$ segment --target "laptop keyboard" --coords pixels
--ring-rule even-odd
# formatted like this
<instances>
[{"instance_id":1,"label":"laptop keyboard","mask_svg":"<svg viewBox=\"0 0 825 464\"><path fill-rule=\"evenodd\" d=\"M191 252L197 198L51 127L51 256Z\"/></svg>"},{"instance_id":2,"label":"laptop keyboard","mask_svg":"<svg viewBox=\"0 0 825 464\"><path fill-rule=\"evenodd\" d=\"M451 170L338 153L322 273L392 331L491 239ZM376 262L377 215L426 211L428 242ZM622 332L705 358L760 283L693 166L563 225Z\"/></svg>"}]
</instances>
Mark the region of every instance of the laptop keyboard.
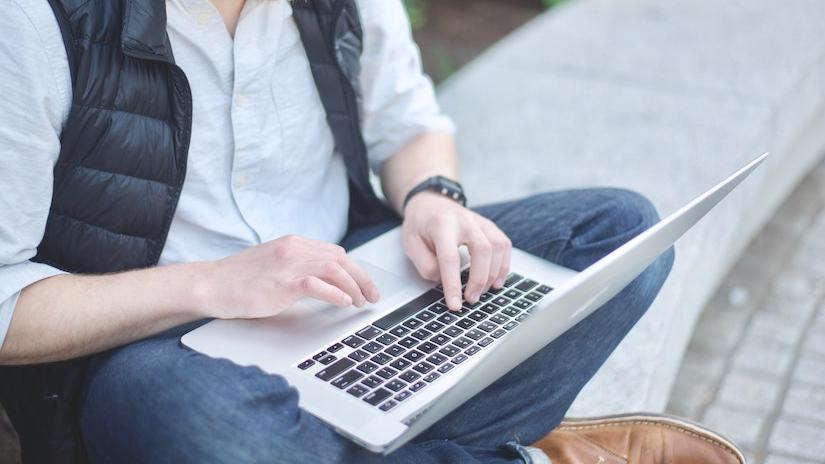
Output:
<instances>
[{"instance_id":1,"label":"laptop keyboard","mask_svg":"<svg viewBox=\"0 0 825 464\"><path fill-rule=\"evenodd\" d=\"M454 368L491 345L529 316L537 302L551 291L551 287L511 272L502 289L486 292L476 304L464 303L460 312L448 311L440 285L430 290L367 326L297 364L297 369L306 370L315 365L323 366L316 377L386 412L449 373ZM462 272L462 282L466 284L469 270Z\"/></svg>"}]
</instances>

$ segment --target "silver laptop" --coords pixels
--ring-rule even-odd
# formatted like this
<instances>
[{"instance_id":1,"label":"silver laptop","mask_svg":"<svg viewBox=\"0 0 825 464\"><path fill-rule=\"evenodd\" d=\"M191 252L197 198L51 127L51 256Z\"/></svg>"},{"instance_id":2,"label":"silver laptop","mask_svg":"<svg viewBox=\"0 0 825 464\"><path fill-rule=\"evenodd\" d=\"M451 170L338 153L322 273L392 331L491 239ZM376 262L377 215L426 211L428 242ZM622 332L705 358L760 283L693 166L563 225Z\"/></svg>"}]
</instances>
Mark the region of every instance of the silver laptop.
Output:
<instances>
[{"instance_id":1,"label":"silver laptop","mask_svg":"<svg viewBox=\"0 0 825 464\"><path fill-rule=\"evenodd\" d=\"M350 252L374 279L383 297L380 302L361 309L341 309L313 300L302 300L277 316L260 320L216 320L186 334L181 340L186 346L213 357L226 358L240 365L254 365L269 373L284 376L300 393L300 406L333 427L339 433L374 452L389 454L522 362L612 298L732 190L767 157L766 153L632 240L579 273L545 261L519 250L513 250L511 272L503 289L485 294L477 305L466 304L461 312L448 312L439 286L420 278L402 251L400 231L396 228ZM462 251L466 280L467 255Z\"/></svg>"}]
</instances>

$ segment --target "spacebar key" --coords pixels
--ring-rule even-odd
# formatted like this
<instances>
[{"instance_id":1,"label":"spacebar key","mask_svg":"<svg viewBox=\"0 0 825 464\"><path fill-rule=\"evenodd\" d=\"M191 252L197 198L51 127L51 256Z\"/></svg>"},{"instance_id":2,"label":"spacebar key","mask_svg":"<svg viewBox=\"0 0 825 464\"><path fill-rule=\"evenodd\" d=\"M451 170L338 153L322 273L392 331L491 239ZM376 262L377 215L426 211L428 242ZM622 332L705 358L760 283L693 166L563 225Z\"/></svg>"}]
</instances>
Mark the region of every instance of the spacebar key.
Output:
<instances>
[{"instance_id":1,"label":"spacebar key","mask_svg":"<svg viewBox=\"0 0 825 464\"><path fill-rule=\"evenodd\" d=\"M430 290L400 307L391 313L374 322L373 325L382 329L387 330L414 314L438 300L443 296L440 292L434 290Z\"/></svg>"},{"instance_id":2,"label":"spacebar key","mask_svg":"<svg viewBox=\"0 0 825 464\"><path fill-rule=\"evenodd\" d=\"M330 380L345 370L355 365L355 362L348 358L344 358L328 366L316 374L316 377L320 378L321 380L328 381Z\"/></svg>"}]
</instances>

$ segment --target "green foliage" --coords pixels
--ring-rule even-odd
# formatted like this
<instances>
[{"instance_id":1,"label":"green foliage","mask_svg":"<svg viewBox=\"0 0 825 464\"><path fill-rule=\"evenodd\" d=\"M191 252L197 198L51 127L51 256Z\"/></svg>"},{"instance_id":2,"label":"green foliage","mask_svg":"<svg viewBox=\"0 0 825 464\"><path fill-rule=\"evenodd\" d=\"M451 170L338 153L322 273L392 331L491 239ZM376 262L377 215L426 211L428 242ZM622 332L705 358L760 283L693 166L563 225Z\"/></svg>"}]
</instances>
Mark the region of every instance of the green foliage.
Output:
<instances>
[{"instance_id":1,"label":"green foliage","mask_svg":"<svg viewBox=\"0 0 825 464\"><path fill-rule=\"evenodd\" d=\"M545 7L549 8L553 7L562 3L567 0L542 0L542 2L545 6Z\"/></svg>"},{"instance_id":2,"label":"green foliage","mask_svg":"<svg viewBox=\"0 0 825 464\"><path fill-rule=\"evenodd\" d=\"M408 13L412 27L415 29L422 27L426 20L426 6L427 0L403 0Z\"/></svg>"}]
</instances>

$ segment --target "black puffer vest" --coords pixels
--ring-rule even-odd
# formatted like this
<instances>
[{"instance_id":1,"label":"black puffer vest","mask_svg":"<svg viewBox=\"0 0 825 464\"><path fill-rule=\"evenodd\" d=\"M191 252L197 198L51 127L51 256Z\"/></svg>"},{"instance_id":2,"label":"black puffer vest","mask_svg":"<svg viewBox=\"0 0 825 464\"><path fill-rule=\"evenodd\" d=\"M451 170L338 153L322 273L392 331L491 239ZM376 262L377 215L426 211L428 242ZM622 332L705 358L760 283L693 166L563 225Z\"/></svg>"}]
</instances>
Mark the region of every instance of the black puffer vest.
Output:
<instances>
[{"instance_id":1,"label":"black puffer vest","mask_svg":"<svg viewBox=\"0 0 825 464\"><path fill-rule=\"evenodd\" d=\"M74 273L104 273L157 265L184 182L192 119L192 98L187 78L175 63L166 31L166 0L49 0L60 24L72 74L73 99L69 116L61 135L61 151L54 172L53 198L44 237L34 260ZM293 12L338 151L344 158L350 185L350 228L391 215L370 186L365 144L361 136L358 109L358 82L362 32L355 0L293 0ZM78 397L81 390L87 358L65 362L0 369L0 398L19 434L26 462L83 462L85 458L78 426Z\"/></svg>"}]
</instances>

